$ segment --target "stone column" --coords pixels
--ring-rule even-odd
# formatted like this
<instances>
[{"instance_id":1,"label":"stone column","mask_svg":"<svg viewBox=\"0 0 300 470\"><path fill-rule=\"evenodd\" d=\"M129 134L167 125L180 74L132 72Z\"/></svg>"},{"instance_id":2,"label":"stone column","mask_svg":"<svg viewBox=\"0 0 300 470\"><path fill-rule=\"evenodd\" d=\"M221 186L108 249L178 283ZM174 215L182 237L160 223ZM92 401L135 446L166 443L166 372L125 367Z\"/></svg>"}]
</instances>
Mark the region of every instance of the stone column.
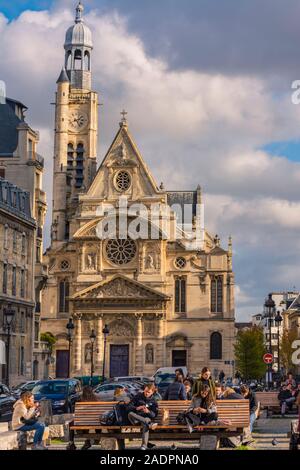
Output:
<instances>
[{"instance_id":1,"label":"stone column","mask_svg":"<svg viewBox=\"0 0 300 470\"><path fill-rule=\"evenodd\" d=\"M102 373L102 368L101 368L103 360L103 332L102 334L103 326L103 314L97 314L96 317L96 347L96 362L97 374L101 375Z\"/></svg>"},{"instance_id":2,"label":"stone column","mask_svg":"<svg viewBox=\"0 0 300 470\"><path fill-rule=\"evenodd\" d=\"M74 361L75 371L77 372L81 371L82 363L81 365L82 353L82 325L81 321L82 317L81 313L76 315L74 315L75 323L75 328L74 349Z\"/></svg>"},{"instance_id":3,"label":"stone column","mask_svg":"<svg viewBox=\"0 0 300 470\"><path fill-rule=\"evenodd\" d=\"M136 374L142 374L143 372L143 336L142 323L143 315L141 314L136 314L137 324L137 334L136 347L135 364L135 368Z\"/></svg>"},{"instance_id":4,"label":"stone column","mask_svg":"<svg viewBox=\"0 0 300 470\"><path fill-rule=\"evenodd\" d=\"M158 329L158 337L159 341L157 353L157 357L156 362L162 364L157 367L165 367L166 365L166 347L165 334L164 321L164 317L163 313L159 313L158 315L157 313Z\"/></svg>"}]
</instances>

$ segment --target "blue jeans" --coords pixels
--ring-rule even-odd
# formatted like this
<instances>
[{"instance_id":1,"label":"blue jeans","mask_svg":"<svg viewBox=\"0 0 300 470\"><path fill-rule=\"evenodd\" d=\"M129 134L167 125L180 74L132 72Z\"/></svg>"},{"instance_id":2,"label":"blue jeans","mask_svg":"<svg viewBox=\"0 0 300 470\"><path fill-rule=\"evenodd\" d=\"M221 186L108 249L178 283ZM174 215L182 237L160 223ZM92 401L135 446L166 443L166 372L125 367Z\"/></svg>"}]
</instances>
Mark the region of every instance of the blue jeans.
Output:
<instances>
[{"instance_id":1,"label":"blue jeans","mask_svg":"<svg viewBox=\"0 0 300 470\"><path fill-rule=\"evenodd\" d=\"M256 419L256 417L255 413L251 413L250 416L250 430L251 434L253 430L253 426Z\"/></svg>"},{"instance_id":2,"label":"blue jeans","mask_svg":"<svg viewBox=\"0 0 300 470\"><path fill-rule=\"evenodd\" d=\"M44 433L45 428L45 424L44 423L36 422L35 424L29 425L25 425L20 428L18 428L18 431L23 431L23 432L35 430L36 431L34 435L34 444L38 444L42 442L42 438Z\"/></svg>"}]
</instances>

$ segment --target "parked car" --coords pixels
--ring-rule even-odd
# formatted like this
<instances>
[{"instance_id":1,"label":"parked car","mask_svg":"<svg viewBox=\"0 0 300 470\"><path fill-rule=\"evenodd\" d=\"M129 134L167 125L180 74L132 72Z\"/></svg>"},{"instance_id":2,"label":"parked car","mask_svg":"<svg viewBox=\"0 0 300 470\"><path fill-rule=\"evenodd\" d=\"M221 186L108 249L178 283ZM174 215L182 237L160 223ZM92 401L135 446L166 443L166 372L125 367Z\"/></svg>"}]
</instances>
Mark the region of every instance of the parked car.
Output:
<instances>
[{"instance_id":1,"label":"parked car","mask_svg":"<svg viewBox=\"0 0 300 470\"><path fill-rule=\"evenodd\" d=\"M53 414L72 413L74 412L75 403L81 399L82 391L81 382L77 379L54 379L50 380L42 380L37 382L32 391L35 401L40 401L43 399L49 399L52 403L52 410Z\"/></svg>"},{"instance_id":2,"label":"parked car","mask_svg":"<svg viewBox=\"0 0 300 470\"><path fill-rule=\"evenodd\" d=\"M111 383L106 383L102 385L97 386L94 390L95 395L97 396L99 400L104 401L113 401L114 399L114 395L115 391L117 388L121 388L130 399L135 393L131 390L133 389L130 390L130 386L129 384L121 383L109 382Z\"/></svg>"},{"instance_id":3,"label":"parked car","mask_svg":"<svg viewBox=\"0 0 300 470\"><path fill-rule=\"evenodd\" d=\"M163 396L166 391L166 390L170 384L174 382L175 378L175 372L173 373L168 373L160 374L156 375L155 380L155 384L157 385L159 393Z\"/></svg>"},{"instance_id":4,"label":"parked car","mask_svg":"<svg viewBox=\"0 0 300 470\"><path fill-rule=\"evenodd\" d=\"M187 368L184 366L181 366L177 367L162 367L158 369L157 370L151 379L153 380L154 379L155 381L156 377L157 377L161 375L170 374L174 376L175 378L175 371L178 369L182 369L184 376L187 376L188 372Z\"/></svg>"},{"instance_id":5,"label":"parked car","mask_svg":"<svg viewBox=\"0 0 300 470\"><path fill-rule=\"evenodd\" d=\"M38 380L34 380L36 381L31 381L23 382L12 388L12 392L14 396L18 399L19 399L22 392L28 391L32 391L34 387L38 382Z\"/></svg>"},{"instance_id":6,"label":"parked car","mask_svg":"<svg viewBox=\"0 0 300 470\"><path fill-rule=\"evenodd\" d=\"M6 421L10 421L12 416L13 410L13 406L16 401L16 399L13 395L12 393L6 385L0 383L0 422Z\"/></svg>"},{"instance_id":7,"label":"parked car","mask_svg":"<svg viewBox=\"0 0 300 470\"><path fill-rule=\"evenodd\" d=\"M141 382L144 384L148 383L153 382L153 378L152 381L150 378L142 376L125 376L123 377L115 377L111 380L113 381L116 382L137 382L137 383Z\"/></svg>"}]
</instances>

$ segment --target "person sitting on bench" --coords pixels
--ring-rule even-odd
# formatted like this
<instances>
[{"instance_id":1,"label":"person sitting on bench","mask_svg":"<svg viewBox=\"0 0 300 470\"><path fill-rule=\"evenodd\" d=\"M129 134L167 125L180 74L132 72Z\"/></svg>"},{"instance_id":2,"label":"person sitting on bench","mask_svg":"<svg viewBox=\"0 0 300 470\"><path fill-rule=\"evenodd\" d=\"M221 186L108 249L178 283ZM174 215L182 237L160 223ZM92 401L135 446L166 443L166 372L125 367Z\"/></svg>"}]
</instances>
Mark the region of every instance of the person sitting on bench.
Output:
<instances>
[{"instance_id":1,"label":"person sitting on bench","mask_svg":"<svg viewBox=\"0 0 300 470\"><path fill-rule=\"evenodd\" d=\"M207 385L203 385L199 392L193 396L190 408L189 407L188 411L185 416L187 425L190 433L193 432L193 426L206 425L213 425L217 424L218 416L216 407L211 395L210 391L210 387Z\"/></svg>"},{"instance_id":2,"label":"person sitting on bench","mask_svg":"<svg viewBox=\"0 0 300 470\"><path fill-rule=\"evenodd\" d=\"M291 411L293 407L293 405L296 399L295 398L292 393L292 386L293 385L289 384L287 385L283 385L282 390L279 392L278 397L279 402L280 400L281 412L282 416L284 416L286 412L286 407L287 405L290 411Z\"/></svg>"},{"instance_id":3,"label":"person sitting on bench","mask_svg":"<svg viewBox=\"0 0 300 470\"><path fill-rule=\"evenodd\" d=\"M139 393L133 397L128 407L129 411L128 416L129 421L134 425L141 424L143 428L142 437L142 443L141 450L145 450L148 448L149 434L149 429L154 430L159 424L152 422L156 417L158 413L158 405L156 401L153 397L156 388L154 384L150 382L150 384L145 385L143 392Z\"/></svg>"},{"instance_id":4,"label":"person sitting on bench","mask_svg":"<svg viewBox=\"0 0 300 470\"><path fill-rule=\"evenodd\" d=\"M12 428L15 431L21 431L25 432L35 430L34 439L34 443L33 450L44 450L48 448L43 445L43 437L45 429L45 424L38 421L39 410L39 403L34 403L34 397L32 393L28 391L24 391L26 392L21 393L20 399L13 405Z\"/></svg>"}]
</instances>

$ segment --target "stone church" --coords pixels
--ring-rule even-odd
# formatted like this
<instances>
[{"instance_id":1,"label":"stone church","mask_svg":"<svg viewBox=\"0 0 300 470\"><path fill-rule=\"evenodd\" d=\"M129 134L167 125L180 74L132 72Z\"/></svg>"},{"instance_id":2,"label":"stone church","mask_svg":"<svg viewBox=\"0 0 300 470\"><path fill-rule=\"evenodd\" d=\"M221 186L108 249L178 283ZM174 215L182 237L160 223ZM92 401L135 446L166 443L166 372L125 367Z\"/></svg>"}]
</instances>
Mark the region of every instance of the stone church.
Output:
<instances>
[{"instance_id":1,"label":"stone church","mask_svg":"<svg viewBox=\"0 0 300 470\"><path fill-rule=\"evenodd\" d=\"M80 2L76 10L75 24L67 30L65 44L65 65L57 81L55 131L51 244L45 255L49 270L49 277L42 298L42 331L51 333L56 337L51 375L66 378L70 361L71 375L89 375L91 371L91 359L92 349L95 375L101 375L104 355L104 326L108 327L106 348L105 375L109 377L131 375L152 375L160 366L186 366L191 373L197 373L205 366L209 366L215 375L221 370L231 377L235 330L234 323L234 276L232 270L232 243L230 237L226 250L221 247L219 237L211 235L203 225L203 206L200 186L191 191L169 191L155 182L133 138L124 111L115 137L102 162L97 170L98 95L92 88L92 33L83 20L83 7ZM74 324L74 335L69 348L66 325L71 317ZM96 335L93 349L90 337L92 330Z\"/></svg>"}]
</instances>

